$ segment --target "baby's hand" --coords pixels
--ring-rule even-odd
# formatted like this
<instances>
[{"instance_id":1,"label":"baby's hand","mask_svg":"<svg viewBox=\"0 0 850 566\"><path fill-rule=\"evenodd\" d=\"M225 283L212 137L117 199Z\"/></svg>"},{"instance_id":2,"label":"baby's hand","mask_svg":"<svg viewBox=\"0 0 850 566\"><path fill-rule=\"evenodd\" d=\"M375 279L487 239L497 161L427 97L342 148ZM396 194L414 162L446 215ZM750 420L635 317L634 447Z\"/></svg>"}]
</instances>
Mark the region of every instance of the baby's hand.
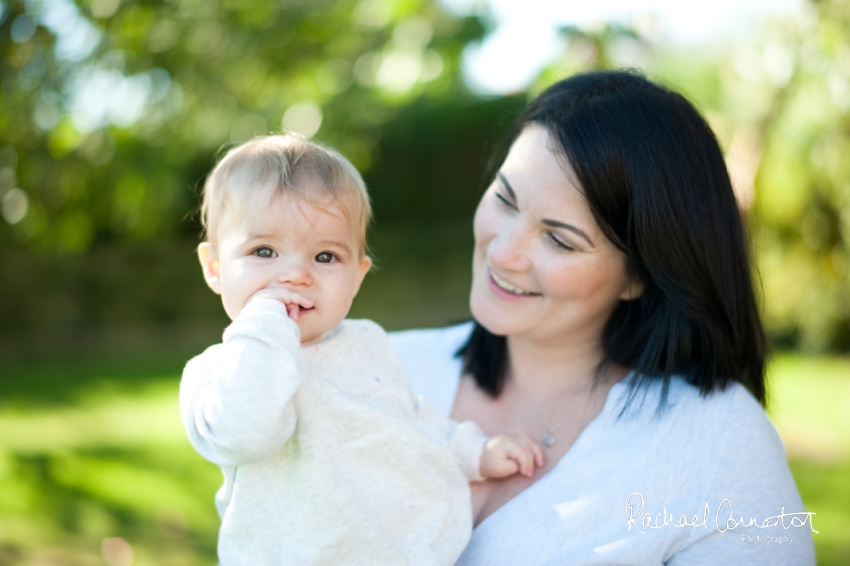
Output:
<instances>
[{"instance_id":1,"label":"baby's hand","mask_svg":"<svg viewBox=\"0 0 850 566\"><path fill-rule=\"evenodd\" d=\"M299 316L299 306L308 309L313 307L313 302L305 298L298 293L284 288L266 288L256 292L247 300L246 305L255 300L276 300L281 302L285 305L288 315L293 321L297 321Z\"/></svg>"},{"instance_id":2,"label":"baby's hand","mask_svg":"<svg viewBox=\"0 0 850 566\"><path fill-rule=\"evenodd\" d=\"M480 462L480 474L486 478L500 478L519 473L527 477L532 477L535 467L542 467L546 464L542 448L526 436L519 434L501 434L491 437L484 445Z\"/></svg>"}]
</instances>

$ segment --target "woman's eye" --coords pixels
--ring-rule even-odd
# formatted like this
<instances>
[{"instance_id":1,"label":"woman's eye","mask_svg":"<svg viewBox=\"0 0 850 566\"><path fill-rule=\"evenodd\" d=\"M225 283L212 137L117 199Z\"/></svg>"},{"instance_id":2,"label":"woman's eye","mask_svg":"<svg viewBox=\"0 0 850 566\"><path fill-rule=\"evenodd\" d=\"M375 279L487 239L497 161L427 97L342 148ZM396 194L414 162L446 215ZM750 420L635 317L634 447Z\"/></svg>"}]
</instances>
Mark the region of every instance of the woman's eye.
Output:
<instances>
[{"instance_id":1,"label":"woman's eye","mask_svg":"<svg viewBox=\"0 0 850 566\"><path fill-rule=\"evenodd\" d=\"M495 195L500 202L505 206L511 209L516 209L515 205L506 197L503 195L499 193L495 193Z\"/></svg>"},{"instance_id":2,"label":"woman's eye","mask_svg":"<svg viewBox=\"0 0 850 566\"><path fill-rule=\"evenodd\" d=\"M275 257L275 252L271 248L267 247L261 247L254 250L253 254L258 257L263 258L271 258Z\"/></svg>"},{"instance_id":3,"label":"woman's eye","mask_svg":"<svg viewBox=\"0 0 850 566\"><path fill-rule=\"evenodd\" d=\"M575 251L575 248L567 244L554 234L549 232L548 237L549 241L558 248L569 251Z\"/></svg>"},{"instance_id":4,"label":"woman's eye","mask_svg":"<svg viewBox=\"0 0 850 566\"><path fill-rule=\"evenodd\" d=\"M315 261L319 263L330 263L334 261L335 257L332 253L328 252L322 252L315 257Z\"/></svg>"}]
</instances>

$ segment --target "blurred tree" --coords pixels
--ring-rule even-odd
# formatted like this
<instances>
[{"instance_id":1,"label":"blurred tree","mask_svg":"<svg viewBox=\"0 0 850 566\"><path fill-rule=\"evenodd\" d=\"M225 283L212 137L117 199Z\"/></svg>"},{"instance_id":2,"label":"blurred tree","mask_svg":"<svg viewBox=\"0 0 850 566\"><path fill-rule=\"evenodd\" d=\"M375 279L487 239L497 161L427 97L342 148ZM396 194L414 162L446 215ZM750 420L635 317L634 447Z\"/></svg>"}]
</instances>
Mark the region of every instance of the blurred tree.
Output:
<instances>
[{"instance_id":1,"label":"blurred tree","mask_svg":"<svg viewBox=\"0 0 850 566\"><path fill-rule=\"evenodd\" d=\"M262 134L287 128L339 148L362 171L388 181L374 191L381 221L392 222L396 209L381 198L428 188L427 178L410 183L402 175L374 169L378 163L393 169L396 157L382 161L382 151L417 154L417 145L435 145L417 132L382 142L385 126L416 100L441 100L434 108L469 108L471 100L458 76L461 48L485 32L477 17L463 18L445 11L435 0L324 0L317 2L220 1L0 0L0 265L0 355L18 355L63 341L75 344L96 329L96 341L123 334L133 341L133 325L153 323L164 329L190 319L217 334L223 320L214 297L205 292L191 256L201 229L194 217L198 188L220 148ZM487 104L467 112L474 124L491 124ZM470 159L465 170L480 170L475 148L461 148ZM441 191L451 194L470 177L465 171ZM469 211L469 197L449 211ZM458 149L458 141L444 150Z\"/></svg>"},{"instance_id":2,"label":"blurred tree","mask_svg":"<svg viewBox=\"0 0 850 566\"><path fill-rule=\"evenodd\" d=\"M761 57L761 73L743 77L753 87L773 91L758 134L761 139L762 157L755 180L756 196L755 214L762 229L759 242L767 319L774 336L784 344L801 346L808 351L833 351L850 352L850 156L850 0L817 0L808 16L779 28L755 54ZM742 75L748 75L745 59L738 64Z\"/></svg>"},{"instance_id":3,"label":"blurred tree","mask_svg":"<svg viewBox=\"0 0 850 566\"><path fill-rule=\"evenodd\" d=\"M3 85L0 101L0 176L4 221L0 230L0 249L20 247L48 253L81 252L98 242L170 238L188 226L180 221L195 204L193 192L186 189L199 181L211 166L213 153L223 145L284 128L320 138L348 155L362 171L374 162L381 125L392 118L398 106L423 95L446 96L460 89L456 71L461 47L484 32L477 20L450 16L434 0L325 0L318 2L219 1L179 0L175 2L99 0L83 1L55 0L42 2L0 2L0 69Z\"/></svg>"}]
</instances>

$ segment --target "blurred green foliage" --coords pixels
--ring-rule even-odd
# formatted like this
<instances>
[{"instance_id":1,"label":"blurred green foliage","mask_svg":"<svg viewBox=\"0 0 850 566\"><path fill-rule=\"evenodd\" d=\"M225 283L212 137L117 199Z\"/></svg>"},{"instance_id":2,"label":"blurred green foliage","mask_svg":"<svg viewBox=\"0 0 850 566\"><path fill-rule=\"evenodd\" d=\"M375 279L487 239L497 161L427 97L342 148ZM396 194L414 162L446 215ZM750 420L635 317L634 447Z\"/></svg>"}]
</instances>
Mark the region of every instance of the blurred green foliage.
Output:
<instances>
[{"instance_id":1,"label":"blurred green foliage","mask_svg":"<svg viewBox=\"0 0 850 566\"><path fill-rule=\"evenodd\" d=\"M79 252L99 243L147 238L170 239L187 227L179 221L196 205L191 187L206 174L219 147L287 126L316 136L347 154L362 171L370 169L381 125L391 119L399 106L422 95L445 96L457 89L455 69L461 47L483 31L476 21L447 16L431 0L396 2L334 0L318 2L125 2L97 0L76 5L67 0L48 2L10 2L5 5L0 43L2 54L3 95L0 104L3 165L8 185L25 187L30 210L14 228L4 226L1 243L5 249L18 244L39 252ZM24 20L33 28L16 33Z\"/></svg>"},{"instance_id":2,"label":"blurred green foliage","mask_svg":"<svg viewBox=\"0 0 850 566\"><path fill-rule=\"evenodd\" d=\"M336 0L282 2L0 0L0 195L3 219L0 223L0 356L18 356L34 351L112 348L121 344L202 344L215 336L224 322L215 298L207 294L189 256L200 232L195 213L198 189L221 147L283 127L301 131L341 150L366 174L378 221L374 237L399 253L377 258L388 270L369 276L378 290L405 278L394 262L419 249L424 238L444 239L434 227L458 225L474 209L492 142L503 136L527 97L478 98L467 92L459 74L460 52L485 34L484 19L450 13L434 0ZM564 28L568 46L561 58L544 71L530 93L572 72L601 67L633 66L689 95L707 115L725 151L738 195L750 223L769 331L776 345L816 351L850 351L850 104L850 1L816 0L796 17L766 22L745 38L700 48L673 48L663 40L658 23L646 18L590 29ZM452 300L454 315L444 319L409 317L406 324L439 324L467 313L460 300ZM468 250L469 237L460 237L448 254ZM401 247L380 233L406 236ZM388 310L387 324L405 324ZM409 299L431 300L416 291Z\"/></svg>"},{"instance_id":3,"label":"blurred green foliage","mask_svg":"<svg viewBox=\"0 0 850 566\"><path fill-rule=\"evenodd\" d=\"M104 540L122 539L131 549L134 566L190 566L214 563L218 523L212 496L223 480L218 469L195 453L185 438L176 402L181 359L142 362L123 359L103 359L94 363L0 365L7 378L0 383L0 500L0 565L72 565L103 564L101 556L108 553ZM850 360L781 355L768 368L773 391L771 414L791 454L791 467L807 510L816 513L812 523L821 534L814 535L819 565L844 566L850 559L850 544L845 534L850 526L850 442L848 413ZM800 429L810 438L827 437L819 443L801 442ZM833 434L836 422L845 435Z\"/></svg>"}]
</instances>

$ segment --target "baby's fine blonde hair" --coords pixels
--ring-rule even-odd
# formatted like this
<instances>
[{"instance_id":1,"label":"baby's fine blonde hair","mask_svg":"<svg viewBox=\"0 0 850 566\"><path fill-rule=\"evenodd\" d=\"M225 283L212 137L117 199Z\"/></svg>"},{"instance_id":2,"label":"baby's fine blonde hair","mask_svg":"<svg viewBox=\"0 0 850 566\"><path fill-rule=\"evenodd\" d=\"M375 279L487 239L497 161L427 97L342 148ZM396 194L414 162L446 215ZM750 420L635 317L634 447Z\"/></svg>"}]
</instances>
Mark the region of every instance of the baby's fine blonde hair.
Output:
<instances>
[{"instance_id":1,"label":"baby's fine blonde hair","mask_svg":"<svg viewBox=\"0 0 850 566\"><path fill-rule=\"evenodd\" d=\"M225 214L240 213L248 202L267 195L268 202L277 195L290 194L304 199L312 204L326 205L330 202L338 202L354 228L358 230L363 255L366 251L366 230L371 217L371 206L364 182L355 167L339 153L294 133L286 133L255 138L228 151L209 175L204 185L201 209L201 220L207 241L215 244L222 219Z\"/></svg>"}]
</instances>

